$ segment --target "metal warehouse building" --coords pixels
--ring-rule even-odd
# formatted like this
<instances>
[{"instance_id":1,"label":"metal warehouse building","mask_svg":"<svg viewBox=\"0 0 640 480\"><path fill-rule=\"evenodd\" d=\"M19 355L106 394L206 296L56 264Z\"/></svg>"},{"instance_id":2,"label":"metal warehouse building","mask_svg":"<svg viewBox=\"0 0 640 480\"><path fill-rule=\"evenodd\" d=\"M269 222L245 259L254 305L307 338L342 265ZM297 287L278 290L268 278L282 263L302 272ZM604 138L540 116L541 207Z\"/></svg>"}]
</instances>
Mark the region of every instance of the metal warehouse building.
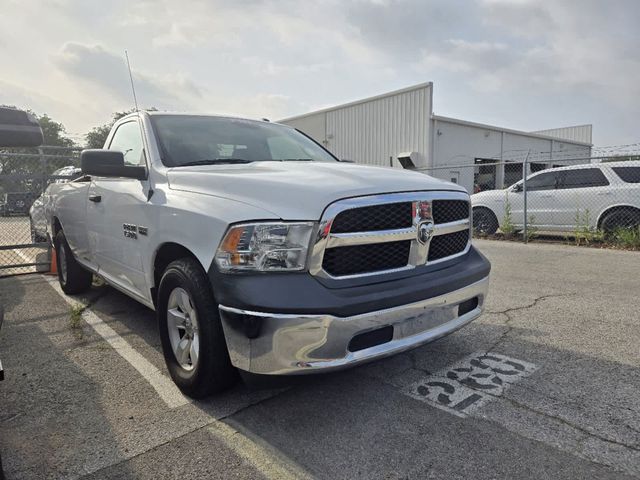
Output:
<instances>
[{"instance_id":1,"label":"metal warehouse building","mask_svg":"<svg viewBox=\"0 0 640 480\"><path fill-rule=\"evenodd\" d=\"M461 184L470 190L503 188L522 178L522 162L526 157L531 162L530 171L549 167L560 161L587 159L591 156L591 125L586 125L531 132L520 131L433 115L433 84L429 82L381 95L281 120L280 122L297 128L321 143L339 158L365 164L396 167L414 167L431 175ZM505 165L492 165L502 161Z\"/></svg>"}]
</instances>

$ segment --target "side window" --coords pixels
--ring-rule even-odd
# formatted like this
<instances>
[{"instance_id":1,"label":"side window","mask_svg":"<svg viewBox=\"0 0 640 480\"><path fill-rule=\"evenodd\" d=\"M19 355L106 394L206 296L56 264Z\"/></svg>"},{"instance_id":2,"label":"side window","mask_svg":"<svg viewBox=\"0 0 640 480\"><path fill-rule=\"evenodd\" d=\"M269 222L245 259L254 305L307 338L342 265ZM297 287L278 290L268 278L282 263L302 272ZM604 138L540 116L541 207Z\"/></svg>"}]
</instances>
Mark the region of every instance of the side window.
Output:
<instances>
[{"instance_id":1,"label":"side window","mask_svg":"<svg viewBox=\"0 0 640 480\"><path fill-rule=\"evenodd\" d=\"M311 157L306 153L300 145L288 137L282 136L270 137L267 140L268 146L271 154L271 158L275 160L290 159L302 159Z\"/></svg>"},{"instance_id":2,"label":"side window","mask_svg":"<svg viewBox=\"0 0 640 480\"><path fill-rule=\"evenodd\" d=\"M640 167L612 167L613 171L626 183L640 183Z\"/></svg>"},{"instance_id":3,"label":"side window","mask_svg":"<svg viewBox=\"0 0 640 480\"><path fill-rule=\"evenodd\" d=\"M542 173L528 179L526 188L529 191L548 190L552 190L556 188L557 180L557 172L548 172L546 173Z\"/></svg>"},{"instance_id":4,"label":"side window","mask_svg":"<svg viewBox=\"0 0 640 480\"><path fill-rule=\"evenodd\" d=\"M118 150L123 152L125 164L132 165L144 165L143 148L143 144L140 129L137 121L135 120L123 124L118 127L113 137L109 146L109 150Z\"/></svg>"},{"instance_id":5,"label":"side window","mask_svg":"<svg viewBox=\"0 0 640 480\"><path fill-rule=\"evenodd\" d=\"M568 170L561 172L561 184L559 188L564 189L585 188L590 187L607 186L609 183L602 171L598 168L586 168L582 169Z\"/></svg>"}]
</instances>

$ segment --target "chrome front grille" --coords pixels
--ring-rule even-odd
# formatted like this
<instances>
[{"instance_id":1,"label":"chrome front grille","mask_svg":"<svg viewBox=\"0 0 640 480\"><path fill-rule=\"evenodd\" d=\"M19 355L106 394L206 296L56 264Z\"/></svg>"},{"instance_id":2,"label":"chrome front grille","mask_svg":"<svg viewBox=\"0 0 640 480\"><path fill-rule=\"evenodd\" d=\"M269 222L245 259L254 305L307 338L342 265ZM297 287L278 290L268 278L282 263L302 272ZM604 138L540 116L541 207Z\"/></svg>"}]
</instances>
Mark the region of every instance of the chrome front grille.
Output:
<instances>
[{"instance_id":1,"label":"chrome front grille","mask_svg":"<svg viewBox=\"0 0 640 480\"><path fill-rule=\"evenodd\" d=\"M321 220L318 235L311 254L310 272L314 275L332 278L348 278L400 271L447 260L466 253L470 246L470 209L469 196L463 192L411 192L347 199L333 203L326 210Z\"/></svg>"}]
</instances>

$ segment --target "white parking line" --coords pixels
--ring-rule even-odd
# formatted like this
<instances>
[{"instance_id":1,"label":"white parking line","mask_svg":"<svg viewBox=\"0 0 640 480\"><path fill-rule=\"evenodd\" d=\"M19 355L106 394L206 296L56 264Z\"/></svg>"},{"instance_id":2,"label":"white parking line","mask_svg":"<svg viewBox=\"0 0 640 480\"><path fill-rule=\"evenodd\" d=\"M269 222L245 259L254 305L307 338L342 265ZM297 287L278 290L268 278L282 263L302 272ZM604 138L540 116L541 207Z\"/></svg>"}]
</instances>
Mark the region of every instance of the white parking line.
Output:
<instances>
[{"instance_id":1,"label":"white parking line","mask_svg":"<svg viewBox=\"0 0 640 480\"><path fill-rule=\"evenodd\" d=\"M145 378L169 408L173 409L190 403L189 399L180 392L173 382L143 356L135 350L107 324L89 309L85 309L82 314L82 318L119 354ZM44 277L56 292L72 307L76 306L85 307L82 303L68 296L61 290L57 278L49 277Z\"/></svg>"},{"instance_id":2,"label":"white parking line","mask_svg":"<svg viewBox=\"0 0 640 480\"><path fill-rule=\"evenodd\" d=\"M268 479L281 480L307 479L312 477L306 471L274 449L253 440L226 423L209 416L212 422L206 427L209 432L214 435L228 448L249 463ZM86 307L82 314L82 318L132 366L139 372L142 376L156 391L160 397L170 409L176 408L191 403L190 399L183 395L173 382L132 347L95 313ZM79 306L84 308L86 305L66 295L60 288L57 277L49 277L42 275L51 286L71 307Z\"/></svg>"}]
</instances>

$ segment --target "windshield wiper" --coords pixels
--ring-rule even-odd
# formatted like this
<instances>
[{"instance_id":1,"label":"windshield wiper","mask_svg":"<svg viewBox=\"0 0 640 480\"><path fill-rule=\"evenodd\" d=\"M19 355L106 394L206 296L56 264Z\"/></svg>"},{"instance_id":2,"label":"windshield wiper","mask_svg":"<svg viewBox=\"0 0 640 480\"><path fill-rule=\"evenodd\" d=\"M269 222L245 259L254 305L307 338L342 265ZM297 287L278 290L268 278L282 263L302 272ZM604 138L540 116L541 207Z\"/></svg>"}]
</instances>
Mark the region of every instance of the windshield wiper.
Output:
<instances>
[{"instance_id":1,"label":"windshield wiper","mask_svg":"<svg viewBox=\"0 0 640 480\"><path fill-rule=\"evenodd\" d=\"M251 160L236 158L217 158L215 159L205 159L193 161L182 163L175 166L194 166L201 165L224 164L231 164L240 163L244 164L254 162Z\"/></svg>"}]
</instances>

